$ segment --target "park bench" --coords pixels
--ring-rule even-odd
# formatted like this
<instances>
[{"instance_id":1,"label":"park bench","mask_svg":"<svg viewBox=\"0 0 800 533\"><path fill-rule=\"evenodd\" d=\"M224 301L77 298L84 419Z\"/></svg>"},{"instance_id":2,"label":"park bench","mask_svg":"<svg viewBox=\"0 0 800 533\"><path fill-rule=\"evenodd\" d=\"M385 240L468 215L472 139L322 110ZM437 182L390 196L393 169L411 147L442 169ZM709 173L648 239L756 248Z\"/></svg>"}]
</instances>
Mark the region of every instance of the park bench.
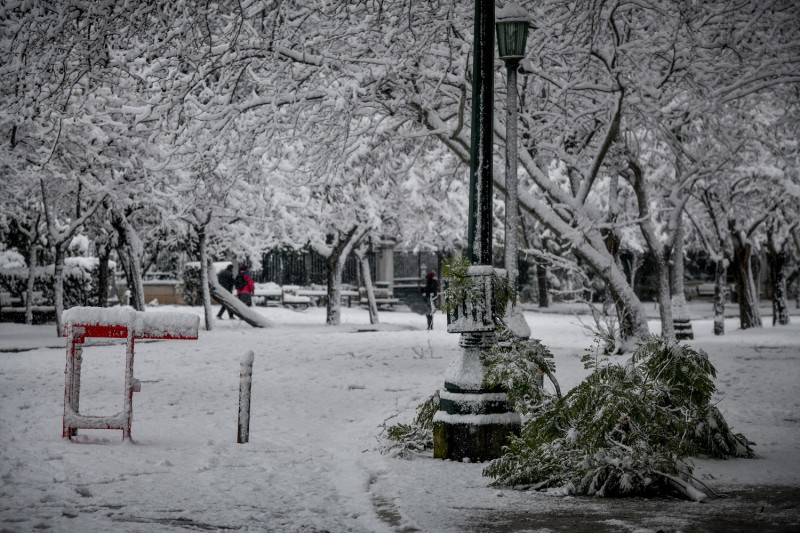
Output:
<instances>
[{"instance_id":1,"label":"park bench","mask_svg":"<svg viewBox=\"0 0 800 533\"><path fill-rule=\"evenodd\" d=\"M376 282L373 290L376 304L378 308L389 309L401 303L400 299L395 298L389 282ZM360 305L364 306L368 306L369 302L368 301L367 292L365 287L360 287L359 291Z\"/></svg>"},{"instance_id":2,"label":"park bench","mask_svg":"<svg viewBox=\"0 0 800 533\"><path fill-rule=\"evenodd\" d=\"M269 282L265 283L256 283L253 296L255 304L270 307L276 307L282 303L282 298L283 292L280 286L273 282Z\"/></svg>"}]
</instances>

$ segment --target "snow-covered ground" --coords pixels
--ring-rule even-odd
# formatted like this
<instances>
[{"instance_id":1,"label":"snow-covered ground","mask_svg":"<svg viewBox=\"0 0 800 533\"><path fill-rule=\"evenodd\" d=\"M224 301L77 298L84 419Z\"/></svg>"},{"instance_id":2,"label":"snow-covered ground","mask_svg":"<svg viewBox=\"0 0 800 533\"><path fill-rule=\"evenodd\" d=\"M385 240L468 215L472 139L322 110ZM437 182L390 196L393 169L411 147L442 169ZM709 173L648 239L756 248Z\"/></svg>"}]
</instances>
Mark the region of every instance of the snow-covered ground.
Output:
<instances>
[{"instance_id":1,"label":"snow-covered ground","mask_svg":"<svg viewBox=\"0 0 800 533\"><path fill-rule=\"evenodd\" d=\"M443 316L436 316L434 332L425 331L425 317L402 311L380 313L382 325L370 327L366 310L344 308L341 327L324 326L324 308L295 311L279 308L258 308L277 326L258 330L239 321L219 320L212 332L201 331L199 340L137 342L135 368L142 390L134 394L133 440L122 443L120 430L81 431L73 440L61 440L65 357L64 340L55 337L55 326L0 325L0 531L299 531L362 532L548 531L587 530L585 516L601 516L591 529L613 531L693 531L694 521L735 508L735 502L718 499L705 504L569 498L487 487L490 480L481 476L482 465L436 460L429 456L407 461L380 454L381 427L413 418L416 406L441 386L445 368L457 351L458 335L446 334ZM800 486L800 316L795 315L791 326L772 328L767 314L764 329L744 331L730 318L725 337L713 337L710 318L694 321L695 345L706 349L718 371L719 406L731 425L757 443L758 460L696 461L697 473L714 491L762 491L769 512L769 495ZM84 349L81 413L109 415L122 409L123 345L88 346ZM592 341L574 315L531 312L525 314L535 337L542 339L555 354L559 381L566 392L586 375L579 358ZM240 359L249 349L255 352L249 444L236 444ZM781 517L754 521L760 530L791 530L800 524L797 500L774 504ZM202 313L200 308L158 307L147 312L180 311Z\"/></svg>"}]
</instances>

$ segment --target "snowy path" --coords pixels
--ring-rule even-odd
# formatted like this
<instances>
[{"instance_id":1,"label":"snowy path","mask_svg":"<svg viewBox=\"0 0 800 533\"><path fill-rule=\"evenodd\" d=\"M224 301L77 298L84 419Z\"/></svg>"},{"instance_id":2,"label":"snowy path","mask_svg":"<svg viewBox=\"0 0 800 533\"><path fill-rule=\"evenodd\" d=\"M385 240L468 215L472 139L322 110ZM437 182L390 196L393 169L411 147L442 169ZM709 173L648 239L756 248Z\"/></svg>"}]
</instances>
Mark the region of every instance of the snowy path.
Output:
<instances>
[{"instance_id":1,"label":"snowy path","mask_svg":"<svg viewBox=\"0 0 800 533\"><path fill-rule=\"evenodd\" d=\"M50 327L27 328L0 323L0 349L29 346L30 351L0 353L0 528L11 531L272 531L287 532L474 531L513 530L529 525L556 525L559 514L596 515L622 520L621 531L634 524L646 531L684 529L698 514L708 516L723 509L722 503L699 507L681 502L627 504L602 500L563 499L546 495L488 488L480 465L420 459L412 461L395 460L378 453L377 435L385 422L410 421L417 405L439 387L444 370L457 349L458 336L445 333L441 316L433 333L423 331L424 317L400 312L383 314L381 332L358 332L369 327L364 310L345 310L343 327L324 327L322 309L299 312L265 308L278 327L259 331L234 321L222 321L213 332L201 332L199 340L137 343L135 373L143 389L134 395L133 442L120 443L121 431L84 431L72 442L60 439L65 355ZM699 472L719 488L764 484L800 486L800 325L754 332L734 331L719 340L704 332L711 324L696 324L697 344L707 349L719 371L718 385L725 398L720 405L734 428L758 442L759 461L698 461ZM98 346L86 347L81 411L109 415L121 405L122 346ZM584 373L579 358L592 340L584 336L573 317L535 314L528 316L533 330L557 355L557 375L565 391L579 382ZM247 349L255 351L250 443L236 445L239 361ZM797 523L800 517L796 507L784 512Z\"/></svg>"}]
</instances>

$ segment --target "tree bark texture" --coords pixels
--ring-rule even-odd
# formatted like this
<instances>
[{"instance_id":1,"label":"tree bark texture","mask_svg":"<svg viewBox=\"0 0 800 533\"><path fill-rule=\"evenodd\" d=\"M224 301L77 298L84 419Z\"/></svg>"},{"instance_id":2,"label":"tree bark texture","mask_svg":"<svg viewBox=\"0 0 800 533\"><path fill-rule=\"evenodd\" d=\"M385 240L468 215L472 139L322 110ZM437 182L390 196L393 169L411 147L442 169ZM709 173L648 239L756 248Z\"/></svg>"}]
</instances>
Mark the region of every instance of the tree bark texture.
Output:
<instances>
[{"instance_id":1,"label":"tree bark texture","mask_svg":"<svg viewBox=\"0 0 800 533\"><path fill-rule=\"evenodd\" d=\"M714 312L714 335L719 336L724 335L725 329L725 315L726 286L727 272L727 260L723 258L716 261L715 281L713 306Z\"/></svg>"},{"instance_id":2,"label":"tree bark texture","mask_svg":"<svg viewBox=\"0 0 800 533\"><path fill-rule=\"evenodd\" d=\"M740 328L745 329L756 327L762 327L762 323L755 290L751 266L751 257L752 245L740 231L732 231L733 251L732 266L734 270L735 283L740 317Z\"/></svg>"},{"instance_id":3,"label":"tree bark texture","mask_svg":"<svg viewBox=\"0 0 800 533\"><path fill-rule=\"evenodd\" d=\"M675 339L670 288L670 274L668 262L669 253L668 253L656 234L652 224L646 183L641 169L636 162L629 160L628 164L631 171L631 177L630 181L636 195L639 213L639 226L655 266L657 285L657 297L663 336L668 339Z\"/></svg>"},{"instance_id":4,"label":"tree bark texture","mask_svg":"<svg viewBox=\"0 0 800 533\"><path fill-rule=\"evenodd\" d=\"M773 325L787 325L790 323L787 285L785 270L788 256L785 246L779 246L775 243L773 234L771 231L768 236L767 258L769 269L770 279L772 290L772 297Z\"/></svg>"},{"instance_id":5,"label":"tree bark texture","mask_svg":"<svg viewBox=\"0 0 800 533\"><path fill-rule=\"evenodd\" d=\"M110 247L106 244L99 247L98 252L98 276L97 299L96 305L99 307L107 307L108 303L109 273L109 269Z\"/></svg>"},{"instance_id":6,"label":"tree bark texture","mask_svg":"<svg viewBox=\"0 0 800 533\"><path fill-rule=\"evenodd\" d=\"M549 289L547 277L548 271L546 264L541 259L537 259L536 266L536 273L538 293L538 307L543 308L549 307L550 301L548 289Z\"/></svg>"},{"instance_id":7,"label":"tree bark texture","mask_svg":"<svg viewBox=\"0 0 800 533\"><path fill-rule=\"evenodd\" d=\"M37 260L39 245L35 243L31 243L28 262L28 277L26 289L26 293L25 324L29 325L33 324L32 302L33 298L34 285L36 274Z\"/></svg>"},{"instance_id":8,"label":"tree bark texture","mask_svg":"<svg viewBox=\"0 0 800 533\"><path fill-rule=\"evenodd\" d=\"M63 333L63 322L62 320L64 308L63 274L65 253L64 248L65 244L60 244L55 246L54 271L54 280L55 288L54 301L56 321L56 328L57 334L60 338Z\"/></svg>"},{"instance_id":9,"label":"tree bark texture","mask_svg":"<svg viewBox=\"0 0 800 533\"><path fill-rule=\"evenodd\" d=\"M342 276L346 259L352 249L361 239L366 234L367 228L363 228L355 226L344 235L338 235L329 256L326 258L328 266L327 283L326 325L339 325L341 321L341 292Z\"/></svg>"},{"instance_id":10,"label":"tree bark texture","mask_svg":"<svg viewBox=\"0 0 800 533\"><path fill-rule=\"evenodd\" d=\"M131 299L130 304L135 310L145 312L145 305L141 266L142 248L142 243L132 226L124 215L116 210L112 210L112 224L118 232L118 253L120 260L124 263L123 267L126 277Z\"/></svg>"},{"instance_id":11,"label":"tree bark texture","mask_svg":"<svg viewBox=\"0 0 800 533\"><path fill-rule=\"evenodd\" d=\"M205 226L195 227L199 243L201 284L202 290L202 298L204 311L205 327L207 331L213 330L214 320L214 315L211 306L211 297L209 287L209 274L208 259L207 242L208 240Z\"/></svg>"},{"instance_id":12,"label":"tree bark texture","mask_svg":"<svg viewBox=\"0 0 800 533\"><path fill-rule=\"evenodd\" d=\"M379 319L378 312L371 275L368 256L363 251L359 251L357 255L361 268L363 280L367 296L370 324L379 324Z\"/></svg>"}]
</instances>

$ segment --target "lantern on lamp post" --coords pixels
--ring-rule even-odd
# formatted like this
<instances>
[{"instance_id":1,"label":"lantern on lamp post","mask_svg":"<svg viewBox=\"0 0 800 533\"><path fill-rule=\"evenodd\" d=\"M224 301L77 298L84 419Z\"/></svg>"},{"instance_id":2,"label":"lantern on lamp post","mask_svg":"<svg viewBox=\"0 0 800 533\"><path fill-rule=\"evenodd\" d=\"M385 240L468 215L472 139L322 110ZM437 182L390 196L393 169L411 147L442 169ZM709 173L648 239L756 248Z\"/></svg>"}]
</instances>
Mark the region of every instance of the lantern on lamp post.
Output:
<instances>
[{"instance_id":1,"label":"lantern on lamp post","mask_svg":"<svg viewBox=\"0 0 800 533\"><path fill-rule=\"evenodd\" d=\"M512 302L516 303L518 272L518 229L519 221L517 163L517 124L518 118L517 71L520 61L525 55L528 31L530 22L525 10L514 4L509 4L496 12L496 29L499 58L505 62L507 73L506 153L505 178L506 193L505 198L505 266L513 295Z\"/></svg>"}]
</instances>

